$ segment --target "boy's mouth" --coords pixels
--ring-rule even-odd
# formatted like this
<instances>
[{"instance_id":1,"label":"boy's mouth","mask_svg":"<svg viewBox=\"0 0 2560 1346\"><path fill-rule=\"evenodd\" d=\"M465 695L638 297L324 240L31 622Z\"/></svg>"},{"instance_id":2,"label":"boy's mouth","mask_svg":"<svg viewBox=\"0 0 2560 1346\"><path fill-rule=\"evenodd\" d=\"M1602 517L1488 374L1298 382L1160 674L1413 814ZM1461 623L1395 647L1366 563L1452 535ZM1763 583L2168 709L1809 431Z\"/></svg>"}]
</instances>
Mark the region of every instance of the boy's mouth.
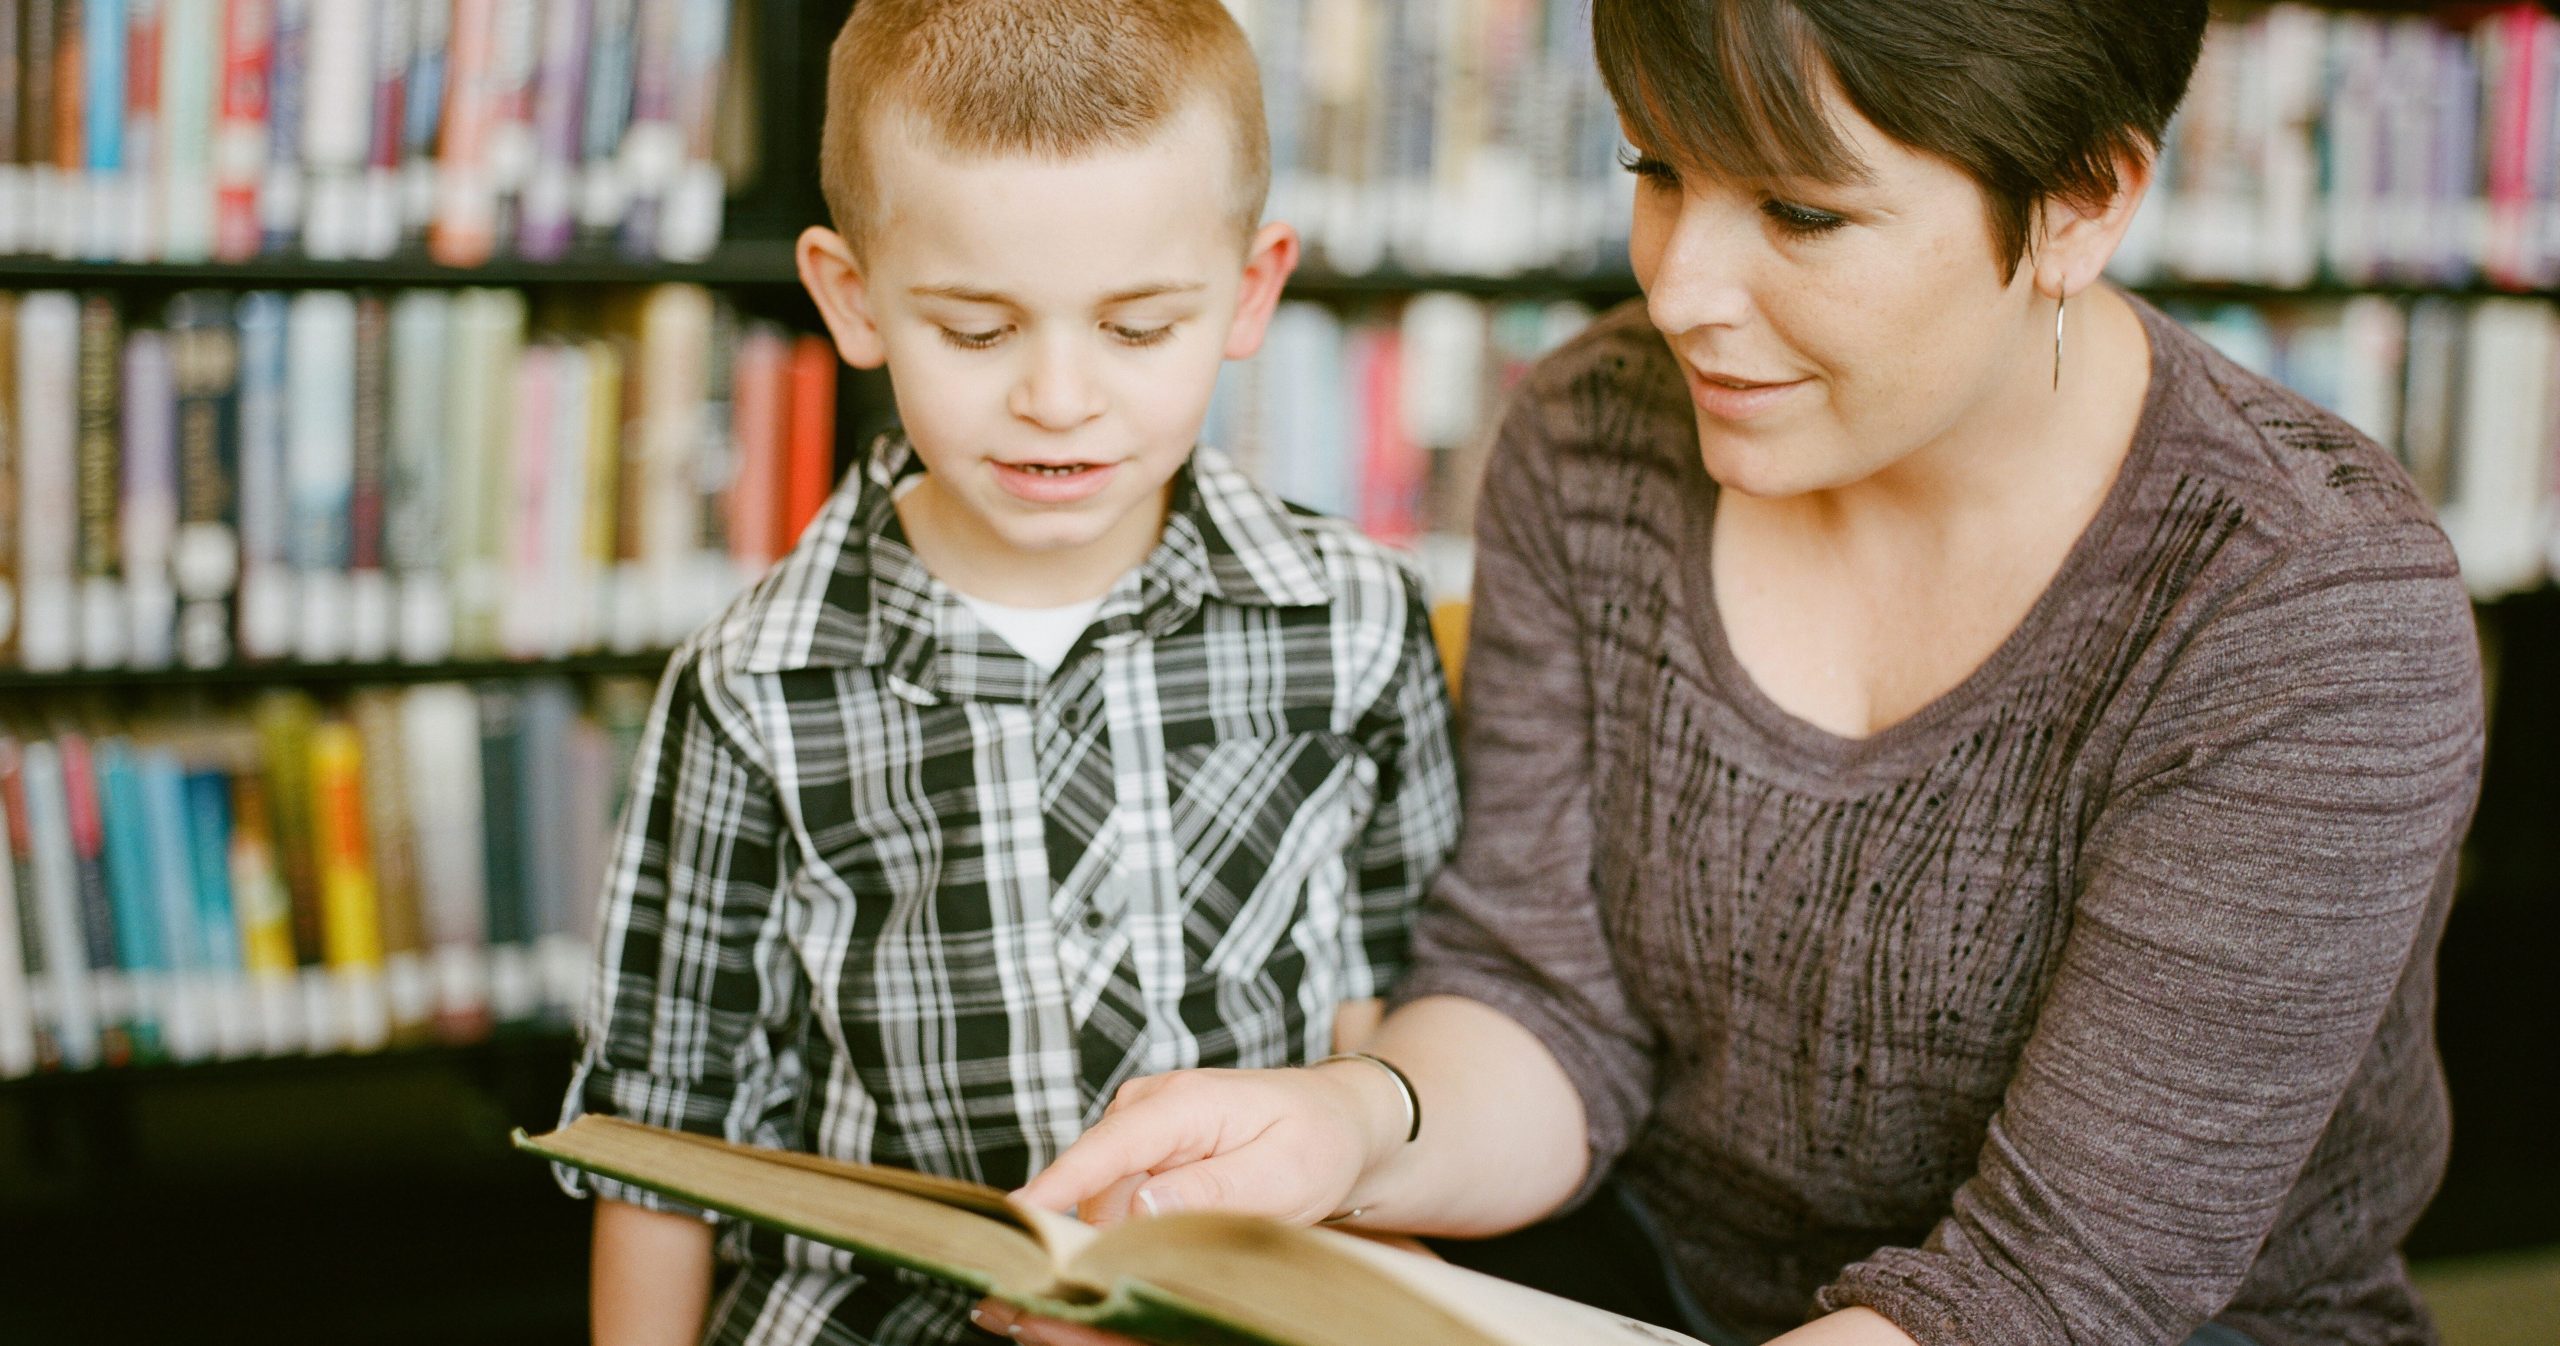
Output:
<instances>
[{"instance_id":1,"label":"boy's mouth","mask_svg":"<svg viewBox=\"0 0 2560 1346\"><path fill-rule=\"evenodd\" d=\"M997 462L993 463L997 480L1007 492L1026 502L1039 505L1068 505L1088 499L1103 490L1114 475L1114 464L1081 462Z\"/></svg>"},{"instance_id":2,"label":"boy's mouth","mask_svg":"<svg viewBox=\"0 0 2560 1346\"><path fill-rule=\"evenodd\" d=\"M1078 463L1055 464L1037 463L1014 464L1019 469L1043 476L1057 477L1070 476L1089 470L1094 464Z\"/></svg>"}]
</instances>

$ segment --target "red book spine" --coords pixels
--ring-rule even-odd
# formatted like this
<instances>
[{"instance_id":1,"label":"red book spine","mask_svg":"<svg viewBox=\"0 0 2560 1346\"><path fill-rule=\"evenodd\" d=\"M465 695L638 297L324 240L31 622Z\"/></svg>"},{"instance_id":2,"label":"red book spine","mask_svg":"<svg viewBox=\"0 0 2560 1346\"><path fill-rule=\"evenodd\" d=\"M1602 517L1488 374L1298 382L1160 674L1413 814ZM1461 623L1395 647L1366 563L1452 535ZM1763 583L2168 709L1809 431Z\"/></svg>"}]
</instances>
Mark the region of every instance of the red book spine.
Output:
<instances>
[{"instance_id":1,"label":"red book spine","mask_svg":"<svg viewBox=\"0 0 2560 1346\"><path fill-rule=\"evenodd\" d=\"M266 150L270 76L273 53L273 0L227 0L223 30L222 75L214 156L216 192L215 255L225 261L254 259L262 245L258 195Z\"/></svg>"},{"instance_id":2,"label":"red book spine","mask_svg":"<svg viewBox=\"0 0 2560 1346\"><path fill-rule=\"evenodd\" d=\"M833 484L837 366L835 350L822 337L802 336L795 344L789 365L788 460L781 539L782 546L792 545L823 506Z\"/></svg>"}]
</instances>

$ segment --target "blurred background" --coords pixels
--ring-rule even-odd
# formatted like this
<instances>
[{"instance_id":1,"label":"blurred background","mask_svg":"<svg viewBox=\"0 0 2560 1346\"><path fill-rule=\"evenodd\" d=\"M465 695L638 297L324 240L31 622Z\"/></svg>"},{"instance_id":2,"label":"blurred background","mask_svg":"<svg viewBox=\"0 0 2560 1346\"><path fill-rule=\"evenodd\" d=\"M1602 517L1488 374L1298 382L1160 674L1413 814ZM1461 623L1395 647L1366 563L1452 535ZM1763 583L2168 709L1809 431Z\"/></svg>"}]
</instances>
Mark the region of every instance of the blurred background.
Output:
<instances>
[{"instance_id":1,"label":"blurred background","mask_svg":"<svg viewBox=\"0 0 2560 1346\"><path fill-rule=\"evenodd\" d=\"M664 652L790 545L853 450L891 420L886 383L838 366L792 273L791 236L824 217L813 174L826 49L849 0L0 0L0 1085L0 1334L17 1341L583 1341L586 1213L503 1140L557 1116L605 833ZM2223 10L2118 278L2397 450L2439 507L2471 577L2493 685L2488 777L2442 959L2441 1041L2457 1112L2451 1171L2409 1246L2455 1346L2560 1341L2559 980L2560 812L2560 510L2560 23L2542 7L2410 4ZM1230 0L1264 59L1278 176L1271 211L1305 231L1310 258L1257 361L1229 367L1207 432L1283 492L1421 553L1459 666L1474 485L1492 418L1522 369L1634 289L1622 253L1628 195L1578 0Z\"/></svg>"}]
</instances>

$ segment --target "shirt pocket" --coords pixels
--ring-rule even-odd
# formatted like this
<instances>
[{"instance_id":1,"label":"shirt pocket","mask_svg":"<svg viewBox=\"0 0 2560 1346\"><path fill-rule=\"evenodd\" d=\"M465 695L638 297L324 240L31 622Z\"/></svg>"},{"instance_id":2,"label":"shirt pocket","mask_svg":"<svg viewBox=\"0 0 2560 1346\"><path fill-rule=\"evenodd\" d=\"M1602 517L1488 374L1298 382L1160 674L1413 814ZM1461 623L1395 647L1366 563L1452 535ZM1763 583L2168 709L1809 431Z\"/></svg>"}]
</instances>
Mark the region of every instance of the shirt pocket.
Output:
<instances>
[{"instance_id":1,"label":"shirt pocket","mask_svg":"<svg viewBox=\"0 0 2560 1346\"><path fill-rule=\"evenodd\" d=\"M1373 807L1375 768L1349 736L1325 731L1233 738L1169 748L1165 762L1175 865L1172 894L1182 914L1186 961L1194 975L1228 981L1263 979L1299 962L1308 948L1328 953L1339 945L1351 849Z\"/></svg>"}]
</instances>

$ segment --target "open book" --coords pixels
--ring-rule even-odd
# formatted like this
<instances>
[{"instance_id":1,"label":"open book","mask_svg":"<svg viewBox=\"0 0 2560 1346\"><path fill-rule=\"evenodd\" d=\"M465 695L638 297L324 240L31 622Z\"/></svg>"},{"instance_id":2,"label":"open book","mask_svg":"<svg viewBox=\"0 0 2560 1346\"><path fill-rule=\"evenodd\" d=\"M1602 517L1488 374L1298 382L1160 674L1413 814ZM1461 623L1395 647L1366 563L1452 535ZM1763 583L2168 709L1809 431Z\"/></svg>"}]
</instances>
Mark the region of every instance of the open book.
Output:
<instances>
[{"instance_id":1,"label":"open book","mask_svg":"<svg viewBox=\"0 0 2560 1346\"><path fill-rule=\"evenodd\" d=\"M1045 1316L1081 1322L1171 1346L1512 1346L1654 1346L1694 1339L1343 1233L1218 1213L1184 1213L1130 1221L1099 1230L976 1184L790 1152L742 1146L602 1116L586 1116L547 1136L514 1135L517 1147L580 1169L943 1279Z\"/></svg>"}]
</instances>

